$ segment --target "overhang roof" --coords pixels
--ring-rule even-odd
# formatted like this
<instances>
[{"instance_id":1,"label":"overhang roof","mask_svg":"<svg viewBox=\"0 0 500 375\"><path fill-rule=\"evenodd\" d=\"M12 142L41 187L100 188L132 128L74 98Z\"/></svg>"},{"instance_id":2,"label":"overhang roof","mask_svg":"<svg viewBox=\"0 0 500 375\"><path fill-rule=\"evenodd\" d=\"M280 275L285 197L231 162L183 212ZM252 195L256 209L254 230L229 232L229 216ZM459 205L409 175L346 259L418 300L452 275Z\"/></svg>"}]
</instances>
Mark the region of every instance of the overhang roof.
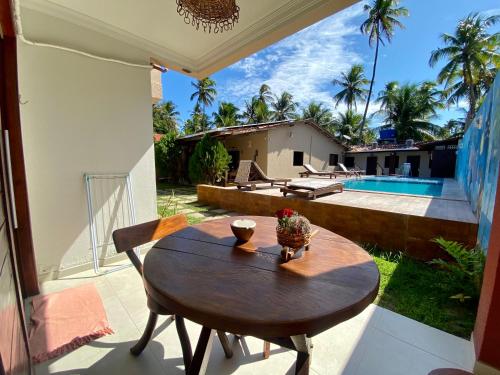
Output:
<instances>
[{"instance_id":1,"label":"overhang roof","mask_svg":"<svg viewBox=\"0 0 500 375\"><path fill-rule=\"evenodd\" d=\"M213 129L184 136L178 138L182 143L192 142L200 140L204 135L209 134L213 137L218 138L223 138L236 135L250 134L269 130L274 128L286 126L291 127L300 124L304 124L312 127L332 141L345 148L346 148L339 140L330 133L322 128L314 122L310 120L286 120L284 121L279 121L263 123L241 125L229 127Z\"/></svg>"},{"instance_id":2,"label":"overhang roof","mask_svg":"<svg viewBox=\"0 0 500 375\"><path fill-rule=\"evenodd\" d=\"M183 18L177 14L175 0L87 0L83 1L71 0L15 0L21 3L21 17L24 34L34 41L61 45L70 48L82 48L91 53L109 54L109 58L130 60L139 63L155 62L200 78L207 76L275 42L357 2L357 0L236 0L240 10L240 19L233 30L219 34L209 34L184 23Z\"/></svg>"}]
</instances>

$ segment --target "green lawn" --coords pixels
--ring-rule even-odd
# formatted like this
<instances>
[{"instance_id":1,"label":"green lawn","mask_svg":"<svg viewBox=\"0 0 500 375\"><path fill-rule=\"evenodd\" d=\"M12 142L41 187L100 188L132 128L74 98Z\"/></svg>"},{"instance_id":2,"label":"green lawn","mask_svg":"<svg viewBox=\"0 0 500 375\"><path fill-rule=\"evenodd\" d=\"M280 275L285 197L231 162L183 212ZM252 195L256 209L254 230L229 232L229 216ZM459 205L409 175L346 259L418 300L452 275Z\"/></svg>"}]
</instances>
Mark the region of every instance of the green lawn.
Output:
<instances>
[{"instance_id":1,"label":"green lawn","mask_svg":"<svg viewBox=\"0 0 500 375\"><path fill-rule=\"evenodd\" d=\"M450 296L461 293L461 286L452 280L448 272L434 268L427 264L404 257L388 257L375 253L374 258L379 269L381 278L379 293L375 302L378 305L415 320L455 335L468 339L473 329L477 307L476 302L469 300L462 302L456 299L451 299Z\"/></svg>"},{"instance_id":2,"label":"green lawn","mask_svg":"<svg viewBox=\"0 0 500 375\"><path fill-rule=\"evenodd\" d=\"M368 246L364 247L373 255L381 276L379 293L374 303L400 314L423 323L464 338L469 339L473 328L476 311L476 302L469 300L463 303L449 297L461 292L460 286L450 278L448 273L421 262L416 261L400 255L388 255ZM160 183L158 187L158 211L161 216L169 216L177 212L186 213L190 224L196 224L204 221L207 217L223 215L215 212L213 207L204 206L197 203L196 190L193 186L179 186Z\"/></svg>"}]
</instances>

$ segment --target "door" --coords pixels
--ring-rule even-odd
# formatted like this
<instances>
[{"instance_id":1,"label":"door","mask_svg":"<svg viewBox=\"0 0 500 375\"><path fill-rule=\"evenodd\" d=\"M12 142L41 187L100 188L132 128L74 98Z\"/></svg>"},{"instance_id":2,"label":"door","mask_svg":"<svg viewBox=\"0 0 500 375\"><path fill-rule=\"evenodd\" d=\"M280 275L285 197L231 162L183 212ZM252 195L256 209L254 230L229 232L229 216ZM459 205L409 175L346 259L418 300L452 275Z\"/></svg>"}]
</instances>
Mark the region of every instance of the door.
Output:
<instances>
[{"instance_id":1,"label":"door","mask_svg":"<svg viewBox=\"0 0 500 375\"><path fill-rule=\"evenodd\" d=\"M366 174L367 175L376 175L377 173L377 157L375 156L369 156L371 157L367 157Z\"/></svg>"},{"instance_id":2,"label":"door","mask_svg":"<svg viewBox=\"0 0 500 375\"><path fill-rule=\"evenodd\" d=\"M455 174L456 154L456 150L449 150L436 150L432 151L431 177L450 178L454 178Z\"/></svg>"},{"instance_id":3,"label":"door","mask_svg":"<svg viewBox=\"0 0 500 375\"><path fill-rule=\"evenodd\" d=\"M417 177L419 176L420 162L420 156L418 155L416 156L407 156L407 163L410 163L411 167L411 176L413 177Z\"/></svg>"},{"instance_id":4,"label":"door","mask_svg":"<svg viewBox=\"0 0 500 375\"><path fill-rule=\"evenodd\" d=\"M20 184L25 182L15 178L15 186L13 175L17 177L21 163L17 153L20 149L22 143L18 142L20 132L19 121L19 98L17 90L17 82L16 41L11 22L8 17L0 17L0 27L4 34L0 33L0 374L22 375L31 373L31 366L20 284L16 244L24 244L19 235L22 230L26 229L23 216L17 214L16 205L20 212L23 207L19 200L23 196L14 194L14 185L18 190ZM9 7L10 2L0 1L0 16L5 16L11 14Z\"/></svg>"},{"instance_id":5,"label":"door","mask_svg":"<svg viewBox=\"0 0 500 375\"><path fill-rule=\"evenodd\" d=\"M29 353L23 306L16 263L13 234L13 223L16 219L13 214L11 193L12 181L9 176L7 165L8 161L5 139L6 134L0 125L2 137L0 148L1 157L0 176L0 295L0 374L30 374L30 366Z\"/></svg>"},{"instance_id":6,"label":"door","mask_svg":"<svg viewBox=\"0 0 500 375\"><path fill-rule=\"evenodd\" d=\"M229 165L229 170L232 171L236 171L238 168L240 160L240 151L238 150L229 150L228 153L231 157L231 161Z\"/></svg>"}]
</instances>

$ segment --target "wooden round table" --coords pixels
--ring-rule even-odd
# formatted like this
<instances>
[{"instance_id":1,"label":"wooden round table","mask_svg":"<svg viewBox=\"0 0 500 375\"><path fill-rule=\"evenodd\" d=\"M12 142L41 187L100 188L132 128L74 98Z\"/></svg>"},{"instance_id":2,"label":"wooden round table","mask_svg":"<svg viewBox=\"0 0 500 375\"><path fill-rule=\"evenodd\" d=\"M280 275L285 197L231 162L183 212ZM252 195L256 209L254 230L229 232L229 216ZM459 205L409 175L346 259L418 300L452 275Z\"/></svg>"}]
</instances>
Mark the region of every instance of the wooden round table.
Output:
<instances>
[{"instance_id":1,"label":"wooden round table","mask_svg":"<svg viewBox=\"0 0 500 375\"><path fill-rule=\"evenodd\" d=\"M240 217L233 217L209 221L179 231L158 241L145 257L143 275L147 292L163 306L172 312L202 325L202 330L189 373L199 373L206 364L214 329L236 334L254 336L298 351L296 373L308 374L311 347L310 338L360 313L373 301L378 292L379 272L371 256L356 244L328 230L313 225L319 232L313 237L309 251L301 251L289 262L283 263L280 256L281 246L277 243L275 230L277 218L244 216L257 222L254 235L248 243L238 244L230 229L230 223Z\"/></svg>"}]
</instances>

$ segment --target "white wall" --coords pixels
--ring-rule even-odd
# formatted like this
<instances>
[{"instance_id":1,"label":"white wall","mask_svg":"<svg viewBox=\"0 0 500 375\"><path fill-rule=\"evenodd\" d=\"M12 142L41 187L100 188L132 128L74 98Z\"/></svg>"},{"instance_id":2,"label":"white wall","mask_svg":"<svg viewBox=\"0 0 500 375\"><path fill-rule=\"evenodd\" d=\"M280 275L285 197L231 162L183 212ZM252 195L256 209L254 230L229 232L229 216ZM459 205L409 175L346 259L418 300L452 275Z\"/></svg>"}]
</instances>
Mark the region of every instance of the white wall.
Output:
<instances>
[{"instance_id":1,"label":"white wall","mask_svg":"<svg viewBox=\"0 0 500 375\"><path fill-rule=\"evenodd\" d=\"M299 123L292 126L286 126L274 128L268 131L268 166L267 172L270 177L277 177L294 178L299 177L299 173L305 171L304 166L293 166L293 155L294 151L300 151L304 152L304 156L303 160L304 164L310 164L318 170L333 170L335 166L329 166L329 154L338 154L340 162L343 157L344 148L310 125Z\"/></svg>"},{"instance_id":2,"label":"white wall","mask_svg":"<svg viewBox=\"0 0 500 375\"><path fill-rule=\"evenodd\" d=\"M20 42L18 46L19 78L21 101L21 118L30 208L36 259L39 273L61 270L90 262L91 256L86 199L83 176L84 172L108 173L131 172L138 223L156 218L156 201L152 125L150 71L96 60L70 53L48 48L28 46Z\"/></svg>"},{"instance_id":3,"label":"white wall","mask_svg":"<svg viewBox=\"0 0 500 375\"><path fill-rule=\"evenodd\" d=\"M224 145L228 151L235 150L240 151L240 160L254 160L265 173L267 173L268 157L268 146L267 142L268 132L266 131L231 136L223 140Z\"/></svg>"}]
</instances>

